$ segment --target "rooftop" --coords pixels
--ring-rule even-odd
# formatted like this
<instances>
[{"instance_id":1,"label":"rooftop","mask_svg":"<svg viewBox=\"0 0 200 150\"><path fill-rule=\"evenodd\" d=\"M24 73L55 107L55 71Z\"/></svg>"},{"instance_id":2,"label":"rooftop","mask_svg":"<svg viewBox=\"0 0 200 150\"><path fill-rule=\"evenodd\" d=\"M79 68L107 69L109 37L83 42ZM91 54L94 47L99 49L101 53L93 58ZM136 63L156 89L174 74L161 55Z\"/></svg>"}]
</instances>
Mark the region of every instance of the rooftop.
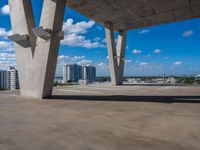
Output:
<instances>
[{"instance_id":1,"label":"rooftop","mask_svg":"<svg viewBox=\"0 0 200 150\"><path fill-rule=\"evenodd\" d=\"M128 150L137 149L159 150L163 149L178 150L189 149L196 150L200 150L200 87L190 86L186 87L176 86L135 86L127 85L118 87L114 87L104 84L97 84L93 85L72 86L62 87L58 87L54 88L52 99L43 100L31 98L25 98L20 96L18 91L5 91L0 93L0 149L18 150L55 149L86 150L90 149L97 150L119 150L124 149Z\"/></svg>"}]
</instances>

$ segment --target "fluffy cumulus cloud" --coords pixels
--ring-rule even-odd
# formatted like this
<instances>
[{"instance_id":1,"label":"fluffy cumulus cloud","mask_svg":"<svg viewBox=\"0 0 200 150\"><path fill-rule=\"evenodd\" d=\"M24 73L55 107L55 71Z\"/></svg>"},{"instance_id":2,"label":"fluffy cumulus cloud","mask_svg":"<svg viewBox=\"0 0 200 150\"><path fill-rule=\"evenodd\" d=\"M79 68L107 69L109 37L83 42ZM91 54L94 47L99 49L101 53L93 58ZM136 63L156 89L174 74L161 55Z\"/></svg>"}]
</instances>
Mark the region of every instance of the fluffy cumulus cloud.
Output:
<instances>
[{"instance_id":1,"label":"fluffy cumulus cloud","mask_svg":"<svg viewBox=\"0 0 200 150\"><path fill-rule=\"evenodd\" d=\"M155 49L153 52L156 54L159 54L163 51L159 49Z\"/></svg>"},{"instance_id":2,"label":"fluffy cumulus cloud","mask_svg":"<svg viewBox=\"0 0 200 150\"><path fill-rule=\"evenodd\" d=\"M1 9L1 14L5 15L9 15L10 12L9 5L4 5Z\"/></svg>"},{"instance_id":3,"label":"fluffy cumulus cloud","mask_svg":"<svg viewBox=\"0 0 200 150\"><path fill-rule=\"evenodd\" d=\"M64 40L61 41L61 44L64 45L75 47L82 47L90 49L93 48L104 48L106 47L104 43L99 39L99 37L91 39L87 39L85 35L84 34L88 32L94 25L95 24L93 20L92 22L91 20L87 22L86 21L82 21L77 23L74 23L73 19L69 19L64 22L63 29L65 33Z\"/></svg>"},{"instance_id":4,"label":"fluffy cumulus cloud","mask_svg":"<svg viewBox=\"0 0 200 150\"><path fill-rule=\"evenodd\" d=\"M77 47L82 47L90 49L91 48L100 48L98 47L104 48L105 46L106 45L99 43L101 42L95 41L93 41L89 39L86 39L86 37L82 35L78 35L73 33L71 34L66 34L64 40L61 41L61 44L64 45L72 46Z\"/></svg>"},{"instance_id":5,"label":"fluffy cumulus cloud","mask_svg":"<svg viewBox=\"0 0 200 150\"><path fill-rule=\"evenodd\" d=\"M0 28L0 40L1 38L0 43L0 69L6 69L10 66L12 66L16 67L16 63L15 54L14 50L13 43L6 38L8 37L6 36L11 35L12 31L8 31L4 28Z\"/></svg>"},{"instance_id":6,"label":"fluffy cumulus cloud","mask_svg":"<svg viewBox=\"0 0 200 150\"><path fill-rule=\"evenodd\" d=\"M131 52L134 54L139 54L143 52L140 50L135 49Z\"/></svg>"},{"instance_id":7,"label":"fluffy cumulus cloud","mask_svg":"<svg viewBox=\"0 0 200 150\"><path fill-rule=\"evenodd\" d=\"M194 31L192 30L188 30L184 32L183 32L182 36L187 37L191 36L192 34L193 36Z\"/></svg>"},{"instance_id":8,"label":"fluffy cumulus cloud","mask_svg":"<svg viewBox=\"0 0 200 150\"><path fill-rule=\"evenodd\" d=\"M87 21L83 21L73 24L73 19L67 19L65 23L64 21L63 28L63 29L66 33L70 33L83 34L88 32L88 29L92 28L94 26L95 22L90 20L91 21L85 22Z\"/></svg>"},{"instance_id":9,"label":"fluffy cumulus cloud","mask_svg":"<svg viewBox=\"0 0 200 150\"><path fill-rule=\"evenodd\" d=\"M8 31L4 28L1 28L0 26L0 40L1 38L0 43L0 52L13 51L14 47L13 49L13 43L8 40L7 36L11 35L12 33L11 29L10 31Z\"/></svg>"}]
</instances>

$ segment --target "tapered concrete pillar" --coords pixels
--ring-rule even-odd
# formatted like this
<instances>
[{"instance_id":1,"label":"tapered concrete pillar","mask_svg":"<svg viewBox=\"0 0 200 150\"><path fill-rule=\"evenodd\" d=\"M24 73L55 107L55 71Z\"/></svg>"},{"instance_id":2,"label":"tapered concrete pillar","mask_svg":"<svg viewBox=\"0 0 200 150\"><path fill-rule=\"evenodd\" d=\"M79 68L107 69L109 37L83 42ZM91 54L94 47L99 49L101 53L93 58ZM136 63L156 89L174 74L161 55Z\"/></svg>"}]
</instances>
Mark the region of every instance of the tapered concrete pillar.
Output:
<instances>
[{"instance_id":1,"label":"tapered concrete pillar","mask_svg":"<svg viewBox=\"0 0 200 150\"><path fill-rule=\"evenodd\" d=\"M107 24L106 25L106 29L105 27L106 35L107 44L109 60L109 65L111 80L112 85L119 85L123 84L124 68L125 58L126 40L126 35L127 31L125 30L123 30L119 31L117 45L117 47L116 48L114 33L113 27L111 23Z\"/></svg>"},{"instance_id":2,"label":"tapered concrete pillar","mask_svg":"<svg viewBox=\"0 0 200 150\"><path fill-rule=\"evenodd\" d=\"M20 86L21 96L29 96L43 98L51 96L53 85L53 81L57 60L59 45L61 39L56 35L61 32L63 23L66 0L53 1L51 0L44 0L43 8L41 16L40 25L47 29L51 31L51 34L48 40L37 37L35 37L32 31L35 26L35 21L33 15L31 0L9 0L10 11L13 34L26 35L31 44L29 47L23 47L15 43L17 66L19 74Z\"/></svg>"},{"instance_id":3,"label":"tapered concrete pillar","mask_svg":"<svg viewBox=\"0 0 200 150\"><path fill-rule=\"evenodd\" d=\"M118 82L116 82L120 85L123 84L124 72L125 57L126 43L126 37L127 31L126 30L122 30L120 31L119 31L118 35L117 50L118 66Z\"/></svg>"}]
</instances>

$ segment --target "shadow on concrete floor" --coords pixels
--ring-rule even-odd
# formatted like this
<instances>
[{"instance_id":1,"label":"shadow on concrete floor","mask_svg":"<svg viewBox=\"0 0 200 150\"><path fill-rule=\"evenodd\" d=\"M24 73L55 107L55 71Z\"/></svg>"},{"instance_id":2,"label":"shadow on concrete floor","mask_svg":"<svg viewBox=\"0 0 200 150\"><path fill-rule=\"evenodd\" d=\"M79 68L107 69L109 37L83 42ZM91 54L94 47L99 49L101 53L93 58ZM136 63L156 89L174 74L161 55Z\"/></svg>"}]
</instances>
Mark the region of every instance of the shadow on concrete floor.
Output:
<instances>
[{"instance_id":1,"label":"shadow on concrete floor","mask_svg":"<svg viewBox=\"0 0 200 150\"><path fill-rule=\"evenodd\" d=\"M200 85L199 84L193 85L195 84L155 84L151 83L153 84L150 83L148 84L124 84L119 86L167 86L165 87L172 86L172 87L175 86L175 87L178 86L176 87L180 86L193 87L200 87Z\"/></svg>"},{"instance_id":2,"label":"shadow on concrete floor","mask_svg":"<svg viewBox=\"0 0 200 150\"><path fill-rule=\"evenodd\" d=\"M127 102L148 102L165 103L200 103L200 96L134 96L118 95L108 96L90 95L54 95L49 99L52 100L77 100L94 101L110 101Z\"/></svg>"}]
</instances>

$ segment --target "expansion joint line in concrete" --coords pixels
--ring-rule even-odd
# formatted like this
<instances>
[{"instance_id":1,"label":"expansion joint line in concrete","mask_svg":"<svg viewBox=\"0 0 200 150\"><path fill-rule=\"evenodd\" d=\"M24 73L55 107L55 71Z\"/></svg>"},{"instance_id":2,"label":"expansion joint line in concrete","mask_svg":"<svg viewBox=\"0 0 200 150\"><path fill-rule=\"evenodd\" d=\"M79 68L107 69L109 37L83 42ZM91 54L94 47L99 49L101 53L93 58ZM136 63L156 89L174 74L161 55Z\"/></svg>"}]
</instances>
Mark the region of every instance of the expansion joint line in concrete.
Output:
<instances>
[{"instance_id":1,"label":"expansion joint line in concrete","mask_svg":"<svg viewBox=\"0 0 200 150\"><path fill-rule=\"evenodd\" d=\"M21 96L30 96L42 98L51 96L53 85L53 81L57 60L59 46L61 38L58 38L58 36L63 37L62 28L64 18L64 14L66 6L66 0L52 1L54 0L44 0L43 6L40 23L40 29L35 31L39 36L36 37L33 29L37 29L35 23L32 6L31 0L9 0L10 11L11 21L13 33L17 42L14 43L16 52L16 58L19 75ZM28 35L28 38L22 38L26 40L28 39L31 45L28 47L26 41L23 41L21 37L23 35ZM21 44L24 46L19 46Z\"/></svg>"},{"instance_id":2,"label":"expansion joint line in concrete","mask_svg":"<svg viewBox=\"0 0 200 150\"><path fill-rule=\"evenodd\" d=\"M105 26L106 26L105 30L106 34L107 46L108 50L109 64L110 71L111 81L113 85L121 85L123 82L124 69L125 57L126 42L127 30L122 30L118 31L117 47L115 41L114 31L112 23L106 23Z\"/></svg>"}]
</instances>

